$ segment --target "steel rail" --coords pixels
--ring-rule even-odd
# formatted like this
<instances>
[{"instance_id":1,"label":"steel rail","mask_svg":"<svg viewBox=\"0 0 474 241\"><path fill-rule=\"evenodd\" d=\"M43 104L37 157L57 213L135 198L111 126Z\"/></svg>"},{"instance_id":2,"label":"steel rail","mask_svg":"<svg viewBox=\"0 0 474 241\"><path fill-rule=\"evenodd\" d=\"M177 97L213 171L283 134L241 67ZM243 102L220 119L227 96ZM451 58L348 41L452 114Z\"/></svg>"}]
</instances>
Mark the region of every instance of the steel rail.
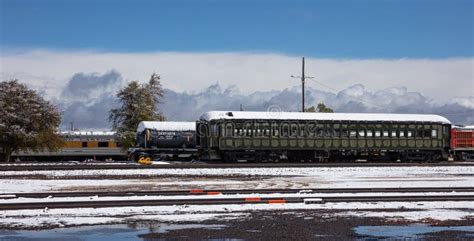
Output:
<instances>
[{"instance_id":1,"label":"steel rail","mask_svg":"<svg viewBox=\"0 0 474 241\"><path fill-rule=\"evenodd\" d=\"M72 164L50 165L0 165L0 171L28 171L51 170L73 170L122 169L128 170L133 169L188 169L211 168L284 168L307 167L389 167L432 166L474 166L474 162L439 162L437 163L186 163L174 164L174 163L166 165L161 164L141 165L133 163L116 165L112 164L102 165L104 164Z\"/></svg>"},{"instance_id":2,"label":"steel rail","mask_svg":"<svg viewBox=\"0 0 474 241\"><path fill-rule=\"evenodd\" d=\"M97 196L101 197L122 196L161 196L184 195L194 195L239 194L269 194L278 193L282 194L311 193L379 193L384 192L393 193L398 192L403 193L426 192L474 192L474 187L409 187L407 188L317 188L295 189L201 189L179 190L142 191L123 191L79 192L49 192L27 193L0 193L0 199L23 198L36 198L59 197L78 197Z\"/></svg>"},{"instance_id":3,"label":"steel rail","mask_svg":"<svg viewBox=\"0 0 474 241\"><path fill-rule=\"evenodd\" d=\"M14 210L37 209L74 208L93 208L143 206L187 205L212 205L235 204L273 204L296 203L305 203L305 200L313 200L308 203L315 203L314 200L318 199L317 203L336 202L406 202L431 201L474 201L474 195L426 195L412 195L410 196L364 196L342 197L338 196L322 197L284 197L260 198L256 197L238 198L224 198L202 199L184 199L162 200L105 200L83 201L69 201L53 202L31 203L4 203L0 204L0 210Z\"/></svg>"}]
</instances>

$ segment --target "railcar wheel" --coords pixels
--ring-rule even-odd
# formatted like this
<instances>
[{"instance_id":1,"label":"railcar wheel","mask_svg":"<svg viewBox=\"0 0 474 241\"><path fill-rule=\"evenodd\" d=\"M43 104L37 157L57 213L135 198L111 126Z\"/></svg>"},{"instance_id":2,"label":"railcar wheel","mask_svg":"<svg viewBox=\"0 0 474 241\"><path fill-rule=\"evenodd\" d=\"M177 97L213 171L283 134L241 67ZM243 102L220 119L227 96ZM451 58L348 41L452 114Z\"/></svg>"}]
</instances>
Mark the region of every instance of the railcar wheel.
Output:
<instances>
[{"instance_id":1,"label":"railcar wheel","mask_svg":"<svg viewBox=\"0 0 474 241\"><path fill-rule=\"evenodd\" d=\"M142 157L139 159L139 163L143 165L148 165L152 164L152 162L151 157Z\"/></svg>"},{"instance_id":2,"label":"railcar wheel","mask_svg":"<svg viewBox=\"0 0 474 241\"><path fill-rule=\"evenodd\" d=\"M145 165L149 165L153 163L152 162L151 157L146 157L145 160Z\"/></svg>"}]
</instances>

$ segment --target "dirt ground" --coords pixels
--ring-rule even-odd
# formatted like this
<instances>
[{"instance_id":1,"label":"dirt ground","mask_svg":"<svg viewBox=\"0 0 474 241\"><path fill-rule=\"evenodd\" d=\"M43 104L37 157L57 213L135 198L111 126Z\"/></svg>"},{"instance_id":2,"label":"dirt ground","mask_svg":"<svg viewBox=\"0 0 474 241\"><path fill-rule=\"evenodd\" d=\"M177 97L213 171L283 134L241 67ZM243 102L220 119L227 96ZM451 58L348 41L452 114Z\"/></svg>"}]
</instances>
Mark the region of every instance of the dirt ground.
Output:
<instances>
[{"instance_id":1,"label":"dirt ground","mask_svg":"<svg viewBox=\"0 0 474 241\"><path fill-rule=\"evenodd\" d=\"M334 215L336 212L307 211L309 210L286 212L283 210L280 212L274 212L264 211L254 212L246 219L223 221L208 221L203 223L213 225L214 224L225 225L226 227L219 229L204 229L200 228L172 230L166 233L150 233L139 236L147 240L267 240L271 241L282 240L374 240L381 237L367 236L357 235L353 229L358 226L403 225L415 224L407 221L392 221L380 218L342 217ZM474 232L450 231L444 231L442 232L425 234L420 236L403 236L397 238L413 240L413 238L427 240L472 240L474 237ZM452 221L447 221L433 223L427 220L422 224L441 226L474 226L474 219L472 220Z\"/></svg>"}]
</instances>

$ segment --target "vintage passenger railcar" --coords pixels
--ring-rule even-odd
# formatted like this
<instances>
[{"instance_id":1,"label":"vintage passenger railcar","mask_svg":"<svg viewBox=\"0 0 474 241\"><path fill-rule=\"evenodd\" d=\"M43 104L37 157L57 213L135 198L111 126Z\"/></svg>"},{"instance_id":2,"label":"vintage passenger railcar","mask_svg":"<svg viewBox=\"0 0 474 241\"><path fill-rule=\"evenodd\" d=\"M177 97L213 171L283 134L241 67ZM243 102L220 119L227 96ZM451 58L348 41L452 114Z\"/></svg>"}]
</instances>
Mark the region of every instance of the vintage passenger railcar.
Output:
<instances>
[{"instance_id":1,"label":"vintage passenger railcar","mask_svg":"<svg viewBox=\"0 0 474 241\"><path fill-rule=\"evenodd\" d=\"M451 122L444 117L436 115L406 114L329 113L263 112L234 112L213 111L203 114L197 124L198 140L202 154L201 159L233 161L244 159L253 161L286 159L290 160L349 161L360 159L372 160L403 161L412 160L429 161L447 158L450 147L450 138Z\"/></svg>"},{"instance_id":2,"label":"vintage passenger railcar","mask_svg":"<svg viewBox=\"0 0 474 241\"><path fill-rule=\"evenodd\" d=\"M59 134L64 141L64 146L57 151L54 152L46 151L35 152L31 151L21 151L13 154L11 158L25 161L83 161L87 159L102 160L121 160L126 159L126 154L117 144L114 138L115 132L107 131L64 131L59 133Z\"/></svg>"}]
</instances>

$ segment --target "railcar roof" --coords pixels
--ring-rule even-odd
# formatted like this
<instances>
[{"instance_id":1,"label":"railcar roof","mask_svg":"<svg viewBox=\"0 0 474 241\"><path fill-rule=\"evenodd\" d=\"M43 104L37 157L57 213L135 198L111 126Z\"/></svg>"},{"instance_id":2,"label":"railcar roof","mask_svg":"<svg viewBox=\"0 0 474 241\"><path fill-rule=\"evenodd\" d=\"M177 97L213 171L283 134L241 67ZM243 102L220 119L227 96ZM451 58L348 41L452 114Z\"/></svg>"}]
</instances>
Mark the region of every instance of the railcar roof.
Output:
<instances>
[{"instance_id":1,"label":"railcar roof","mask_svg":"<svg viewBox=\"0 0 474 241\"><path fill-rule=\"evenodd\" d=\"M451 127L455 129L466 130L474 130L474 125L463 126L457 125L455 126Z\"/></svg>"},{"instance_id":2,"label":"railcar roof","mask_svg":"<svg viewBox=\"0 0 474 241\"><path fill-rule=\"evenodd\" d=\"M81 136L111 136L115 135L115 132L113 131L61 131L60 134L61 135Z\"/></svg>"},{"instance_id":3,"label":"railcar roof","mask_svg":"<svg viewBox=\"0 0 474 241\"><path fill-rule=\"evenodd\" d=\"M449 120L442 116L429 114L403 114L369 113L312 113L304 112L306 113L298 112L265 112L243 111L211 111L203 114L200 119L206 121L224 119L254 119L277 120L317 120L350 121L379 121L383 122L387 121L408 122L431 122L447 124L452 124Z\"/></svg>"},{"instance_id":4,"label":"railcar roof","mask_svg":"<svg viewBox=\"0 0 474 241\"><path fill-rule=\"evenodd\" d=\"M195 122L179 122L159 121L144 121L140 122L137 128L137 132L141 132L146 129L150 129L166 131L195 131L196 127L195 126Z\"/></svg>"}]
</instances>

